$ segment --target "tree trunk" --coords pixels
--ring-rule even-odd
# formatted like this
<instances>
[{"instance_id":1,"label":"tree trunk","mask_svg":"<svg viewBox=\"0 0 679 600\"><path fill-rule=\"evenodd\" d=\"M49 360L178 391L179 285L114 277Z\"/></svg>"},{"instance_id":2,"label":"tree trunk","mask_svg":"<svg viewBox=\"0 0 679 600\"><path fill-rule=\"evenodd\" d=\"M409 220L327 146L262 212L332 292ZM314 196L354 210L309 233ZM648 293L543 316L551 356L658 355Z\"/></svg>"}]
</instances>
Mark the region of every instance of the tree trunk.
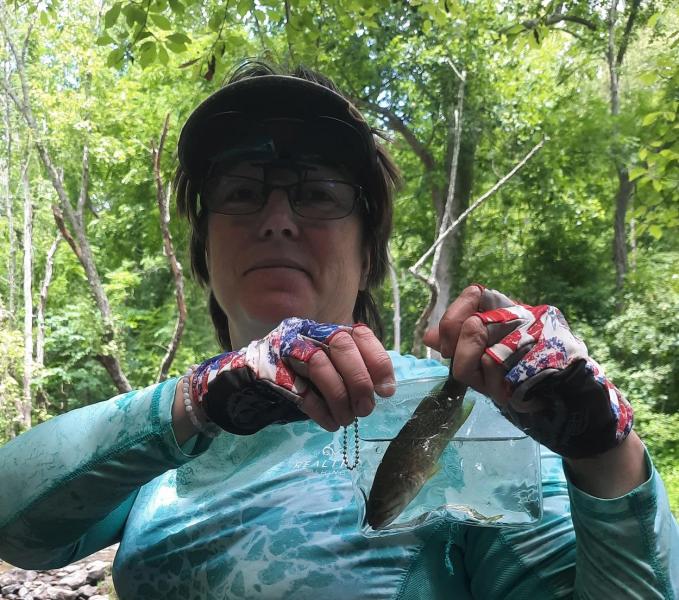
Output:
<instances>
[{"instance_id":1,"label":"tree trunk","mask_svg":"<svg viewBox=\"0 0 679 600\"><path fill-rule=\"evenodd\" d=\"M35 363L40 367L44 366L44 350L45 328L45 316L48 292L51 281L55 254L62 237L60 233L58 233L49 250L46 257L44 278L41 284L36 321L37 328L35 350Z\"/></svg>"},{"instance_id":2,"label":"tree trunk","mask_svg":"<svg viewBox=\"0 0 679 600\"><path fill-rule=\"evenodd\" d=\"M4 103L3 116L5 135L5 167L3 171L3 193L5 197L5 204L8 226L9 246L7 270L8 284L8 310L10 327L14 325L16 309L16 237L14 229L13 206L11 186L12 146L13 142L11 120L10 101L7 96L3 96ZM3 77L8 78L7 62L4 62L3 71Z\"/></svg>"},{"instance_id":3,"label":"tree trunk","mask_svg":"<svg viewBox=\"0 0 679 600\"><path fill-rule=\"evenodd\" d=\"M621 141L617 121L620 110L620 88L619 77L620 69L623 63L640 5L640 0L632 0L627 20L620 43L616 49L616 26L618 18L618 0L611 0L608 15L608 35L606 56L609 73L609 89L611 113L614 120L613 129L613 151L614 161L618 178L618 187L615 197L614 233L613 246L613 256L616 272L616 311L621 312L623 308L623 292L625 277L628 270L628 262L626 224L626 215L635 187L634 183L630 182L626 161L620 157L623 145Z\"/></svg>"},{"instance_id":4,"label":"tree trunk","mask_svg":"<svg viewBox=\"0 0 679 600\"><path fill-rule=\"evenodd\" d=\"M23 390L21 408L19 415L21 422L22 429L29 429L31 425L32 397L31 390L32 379L33 339L32 333L33 317L32 288L32 233L33 211L28 174L30 155L22 171L22 181L24 197L23 253L24 251L23 273L24 319L24 353Z\"/></svg>"},{"instance_id":5,"label":"tree trunk","mask_svg":"<svg viewBox=\"0 0 679 600\"><path fill-rule=\"evenodd\" d=\"M634 183L629 181L629 177L628 170L623 166L617 167L618 181L618 188L615 199L614 239L613 246L613 252L616 271L616 288L619 293L619 297L617 306L618 311L622 310L622 304L621 293L624 285L624 281L628 268L628 260L626 226L626 216L630 202L634 192Z\"/></svg>"},{"instance_id":6,"label":"tree trunk","mask_svg":"<svg viewBox=\"0 0 679 600\"><path fill-rule=\"evenodd\" d=\"M457 101L451 112L447 150L448 178L445 197L438 189L434 191L434 204L437 210L436 235L441 235L454 220L453 215L456 211L460 213L457 207L458 201L457 187L459 155L462 133L462 122L466 77L464 70L460 73L451 62L451 67L459 79ZM450 296L451 283L449 266L450 258L451 236L447 237L435 250L432 262L429 286L432 292L432 296L416 324L413 345L414 354L419 355L422 350L422 339L427 329L438 324L447 307ZM440 354L427 348L427 356L440 359ZM440 198L441 202L436 202Z\"/></svg>"},{"instance_id":7,"label":"tree trunk","mask_svg":"<svg viewBox=\"0 0 679 600\"><path fill-rule=\"evenodd\" d=\"M437 301L429 318L429 327L437 325L451 301L453 294L460 287L459 282L460 267L464 254L465 222L462 222L458 228L450 234L443 246L436 276L439 286L439 295ZM473 187L475 153L476 147L475 141L462 140L459 153L455 193L451 213L451 222L457 220L464 210L468 209Z\"/></svg>"},{"instance_id":8,"label":"tree trunk","mask_svg":"<svg viewBox=\"0 0 679 600\"><path fill-rule=\"evenodd\" d=\"M157 150L154 142L152 142L152 161L154 178L156 185L156 195L159 212L161 233L163 241L163 252L168 260L175 284L175 292L178 314L173 334L166 353L161 362L157 378L158 382L165 380L180 343L184 330L187 314L184 292L182 267L176 257L169 227L170 220L169 205L170 186L164 189L161 173L161 163L162 153L169 125L169 113L165 119Z\"/></svg>"},{"instance_id":9,"label":"tree trunk","mask_svg":"<svg viewBox=\"0 0 679 600\"><path fill-rule=\"evenodd\" d=\"M393 350L396 352L400 352L401 337L401 320L400 297L400 289L398 279L398 274L393 264L391 253L389 253L389 271L391 284L394 309L392 323L393 321Z\"/></svg>"}]
</instances>

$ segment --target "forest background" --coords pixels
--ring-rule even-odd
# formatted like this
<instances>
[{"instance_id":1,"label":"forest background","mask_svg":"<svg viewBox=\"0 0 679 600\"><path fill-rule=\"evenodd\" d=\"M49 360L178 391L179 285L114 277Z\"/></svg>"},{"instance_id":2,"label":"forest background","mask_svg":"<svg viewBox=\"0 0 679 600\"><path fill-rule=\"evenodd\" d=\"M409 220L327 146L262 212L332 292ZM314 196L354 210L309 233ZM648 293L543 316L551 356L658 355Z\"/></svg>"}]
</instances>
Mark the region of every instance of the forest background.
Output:
<instances>
[{"instance_id":1,"label":"forest background","mask_svg":"<svg viewBox=\"0 0 679 600\"><path fill-rule=\"evenodd\" d=\"M463 287L476 280L532 304L555 303L636 408L636 425L666 483L675 515L679 514L679 58L679 9L675 3L618 0L555 2L396 0L169 0L0 2L0 430L0 443L53 416L180 373L189 365L219 352L206 309L206 294L188 277L187 229L175 216L170 190L180 127L194 105L218 88L242 58L257 57L289 65L303 63L330 75L385 134L405 178L396 203L391 276L378 295L388 346L423 356L421 333ZM470 207L469 216L424 259L438 234ZM502 179L526 158L512 178Z\"/></svg>"}]
</instances>

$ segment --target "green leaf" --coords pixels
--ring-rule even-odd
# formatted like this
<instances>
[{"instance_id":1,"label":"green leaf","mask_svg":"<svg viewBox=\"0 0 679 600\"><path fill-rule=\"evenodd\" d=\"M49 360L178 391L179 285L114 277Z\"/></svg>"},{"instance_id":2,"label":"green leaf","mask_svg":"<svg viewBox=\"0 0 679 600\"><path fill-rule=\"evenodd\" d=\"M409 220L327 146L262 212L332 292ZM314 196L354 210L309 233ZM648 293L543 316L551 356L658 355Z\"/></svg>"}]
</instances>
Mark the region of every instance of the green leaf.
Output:
<instances>
[{"instance_id":1,"label":"green leaf","mask_svg":"<svg viewBox=\"0 0 679 600\"><path fill-rule=\"evenodd\" d=\"M180 32L169 34L166 39L174 43L179 44L190 44L192 41L189 36L185 34Z\"/></svg>"},{"instance_id":2,"label":"green leaf","mask_svg":"<svg viewBox=\"0 0 679 600\"><path fill-rule=\"evenodd\" d=\"M172 30L172 25L169 19L163 15L157 13L153 13L149 15L153 23L161 29L164 30Z\"/></svg>"},{"instance_id":3,"label":"green leaf","mask_svg":"<svg viewBox=\"0 0 679 600\"><path fill-rule=\"evenodd\" d=\"M241 0L238 4L237 12L240 17L244 17L253 7L253 3L252 0ZM221 23L221 18L220 21Z\"/></svg>"},{"instance_id":4,"label":"green leaf","mask_svg":"<svg viewBox=\"0 0 679 600\"><path fill-rule=\"evenodd\" d=\"M220 28L223 20L222 15L215 13L210 18L208 22L208 26L210 30L217 32Z\"/></svg>"},{"instance_id":5,"label":"green leaf","mask_svg":"<svg viewBox=\"0 0 679 600\"><path fill-rule=\"evenodd\" d=\"M448 19L448 17L444 11L437 7L436 10L432 11L432 17L437 26L445 26Z\"/></svg>"},{"instance_id":6,"label":"green leaf","mask_svg":"<svg viewBox=\"0 0 679 600\"><path fill-rule=\"evenodd\" d=\"M115 43L115 40L106 32L100 36L96 39L95 44L99 46L105 46L110 44Z\"/></svg>"},{"instance_id":7,"label":"green leaf","mask_svg":"<svg viewBox=\"0 0 679 600\"><path fill-rule=\"evenodd\" d=\"M647 114L642 121L642 126L647 126L652 124L664 113L660 112L654 112Z\"/></svg>"},{"instance_id":8,"label":"green leaf","mask_svg":"<svg viewBox=\"0 0 679 600\"><path fill-rule=\"evenodd\" d=\"M140 49L139 63L142 68L145 68L151 64L155 60L156 56L156 46L155 42L145 42Z\"/></svg>"},{"instance_id":9,"label":"green leaf","mask_svg":"<svg viewBox=\"0 0 679 600\"><path fill-rule=\"evenodd\" d=\"M674 160L679 159L679 154L669 149L665 149L660 151L660 155L669 160Z\"/></svg>"},{"instance_id":10,"label":"green leaf","mask_svg":"<svg viewBox=\"0 0 679 600\"><path fill-rule=\"evenodd\" d=\"M638 154L641 161L646 160L646 158L648 155L648 149L644 148L642 148Z\"/></svg>"},{"instance_id":11,"label":"green leaf","mask_svg":"<svg viewBox=\"0 0 679 600\"><path fill-rule=\"evenodd\" d=\"M524 31L524 26L519 23L512 26L508 29L504 31L505 34L510 35L515 35L520 33Z\"/></svg>"},{"instance_id":12,"label":"green leaf","mask_svg":"<svg viewBox=\"0 0 679 600\"><path fill-rule=\"evenodd\" d=\"M108 54L106 62L107 66L112 67L116 67L120 65L124 56L125 52L125 47L117 47Z\"/></svg>"},{"instance_id":13,"label":"green leaf","mask_svg":"<svg viewBox=\"0 0 679 600\"><path fill-rule=\"evenodd\" d=\"M157 50L157 54L159 61L162 65L167 65L169 61L169 56L165 46L161 45L159 45Z\"/></svg>"},{"instance_id":14,"label":"green leaf","mask_svg":"<svg viewBox=\"0 0 679 600\"><path fill-rule=\"evenodd\" d=\"M654 71L648 71L643 73L638 77L639 81L645 85L649 86L655 84L658 79L658 74Z\"/></svg>"},{"instance_id":15,"label":"green leaf","mask_svg":"<svg viewBox=\"0 0 679 600\"><path fill-rule=\"evenodd\" d=\"M104 24L106 29L110 28L114 26L118 18L121 11L121 2L116 2L106 13L104 17Z\"/></svg>"},{"instance_id":16,"label":"green leaf","mask_svg":"<svg viewBox=\"0 0 679 600\"><path fill-rule=\"evenodd\" d=\"M185 9L184 5L179 1L181 0L169 0L169 4L172 11L177 14L180 15L184 13Z\"/></svg>"},{"instance_id":17,"label":"green leaf","mask_svg":"<svg viewBox=\"0 0 679 600\"><path fill-rule=\"evenodd\" d=\"M146 12L138 6L131 4L127 4L122 10L126 17L126 20L129 27L133 27L135 23L142 25L145 23L146 17Z\"/></svg>"},{"instance_id":18,"label":"green leaf","mask_svg":"<svg viewBox=\"0 0 679 600\"><path fill-rule=\"evenodd\" d=\"M657 224L653 224L648 227L648 231L652 237L653 237L657 240L661 239L663 232L660 226L656 225Z\"/></svg>"},{"instance_id":19,"label":"green leaf","mask_svg":"<svg viewBox=\"0 0 679 600\"><path fill-rule=\"evenodd\" d=\"M423 24L423 31L426 35L427 34L432 30L432 24L431 20L427 19L426 19Z\"/></svg>"},{"instance_id":20,"label":"green leaf","mask_svg":"<svg viewBox=\"0 0 679 600\"><path fill-rule=\"evenodd\" d=\"M139 45L139 52L142 53L149 52L152 47L155 47L155 42L153 41L147 41Z\"/></svg>"},{"instance_id":21,"label":"green leaf","mask_svg":"<svg viewBox=\"0 0 679 600\"><path fill-rule=\"evenodd\" d=\"M647 169L643 167L635 167L631 169L630 168L629 177L629 181L633 181L638 178L647 173Z\"/></svg>"},{"instance_id":22,"label":"green leaf","mask_svg":"<svg viewBox=\"0 0 679 600\"><path fill-rule=\"evenodd\" d=\"M188 49L187 48L185 44L176 43L171 41L167 41L166 43L166 47L174 53L178 54L184 52Z\"/></svg>"},{"instance_id":23,"label":"green leaf","mask_svg":"<svg viewBox=\"0 0 679 600\"><path fill-rule=\"evenodd\" d=\"M647 22L647 26L652 29L653 28L654 28L660 16L660 13L656 13L650 16Z\"/></svg>"}]
</instances>

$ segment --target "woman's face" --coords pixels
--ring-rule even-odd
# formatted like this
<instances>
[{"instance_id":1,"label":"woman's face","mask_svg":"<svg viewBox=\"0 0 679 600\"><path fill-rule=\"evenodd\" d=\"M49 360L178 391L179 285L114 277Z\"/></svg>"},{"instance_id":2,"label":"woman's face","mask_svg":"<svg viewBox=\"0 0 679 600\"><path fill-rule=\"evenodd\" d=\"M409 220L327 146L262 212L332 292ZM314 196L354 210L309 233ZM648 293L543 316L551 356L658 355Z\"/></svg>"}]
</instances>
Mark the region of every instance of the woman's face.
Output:
<instances>
[{"instance_id":1,"label":"woman's face","mask_svg":"<svg viewBox=\"0 0 679 600\"><path fill-rule=\"evenodd\" d=\"M302 217L292 211L286 190L273 188L269 193L264 207L254 214L228 215L211 212L208 218L207 261L212 291L228 318L232 347L239 348L253 340L262 337L286 318L294 316L325 322L350 324L358 291L364 288L369 267L368 253L363 244L360 218L355 211L341 219L325 220ZM306 174L307 178L351 181L341 169L314 164ZM270 184L288 184L296 181L300 174L285 168L266 168L266 181ZM239 163L226 174L263 179L265 171L260 162ZM218 187L215 193L225 193Z\"/></svg>"}]
</instances>

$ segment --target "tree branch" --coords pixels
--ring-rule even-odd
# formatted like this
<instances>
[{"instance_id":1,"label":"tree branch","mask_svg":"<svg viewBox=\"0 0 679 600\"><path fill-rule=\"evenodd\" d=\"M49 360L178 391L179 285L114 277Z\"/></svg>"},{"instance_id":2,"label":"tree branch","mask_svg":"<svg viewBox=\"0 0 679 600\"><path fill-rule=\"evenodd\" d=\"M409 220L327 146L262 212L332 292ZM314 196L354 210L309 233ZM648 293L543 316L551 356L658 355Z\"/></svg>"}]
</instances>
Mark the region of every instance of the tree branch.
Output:
<instances>
[{"instance_id":1,"label":"tree branch","mask_svg":"<svg viewBox=\"0 0 679 600\"><path fill-rule=\"evenodd\" d=\"M158 382L165 380L178 348L183 334L186 320L187 312L184 294L182 267L175 255L169 225L170 220L168 195L164 188L161 173L161 158L169 126L169 112L165 119L157 147L152 141L152 157L154 178L156 186L156 196L160 217L160 224L163 241L163 251L168 260L175 284L175 294L178 311L177 319L172 337L166 353L161 363L157 377Z\"/></svg>"},{"instance_id":2,"label":"tree branch","mask_svg":"<svg viewBox=\"0 0 679 600\"><path fill-rule=\"evenodd\" d=\"M504 185L532 158L535 153L541 149L544 144L545 140L543 139L531 149L527 155L490 189L471 204L436 240L433 244L413 266L409 268L410 272L417 276L417 271L421 265L435 250L467 217L472 212L486 200L496 192Z\"/></svg>"},{"instance_id":3,"label":"tree branch","mask_svg":"<svg viewBox=\"0 0 679 600\"><path fill-rule=\"evenodd\" d=\"M618 76L618 69L615 58L615 27L617 19L617 4L618 0L611 0L608 17L608 35L606 56L609 70L609 80L611 108L611 112L615 117L619 112L619 99Z\"/></svg>"},{"instance_id":4,"label":"tree branch","mask_svg":"<svg viewBox=\"0 0 679 600\"><path fill-rule=\"evenodd\" d=\"M404 138L408 144L424 165L427 170L432 170L436 167L434 158L427 148L421 143L399 116L389 109L382 107L375 103L364 100L358 100L358 103L383 116L392 128L400 133Z\"/></svg>"},{"instance_id":5,"label":"tree branch","mask_svg":"<svg viewBox=\"0 0 679 600\"><path fill-rule=\"evenodd\" d=\"M78 259L82 264L83 258L77 243L66 226L63 214L58 204L52 204L52 211L56 224L61 235L67 242Z\"/></svg>"},{"instance_id":6,"label":"tree branch","mask_svg":"<svg viewBox=\"0 0 679 600\"><path fill-rule=\"evenodd\" d=\"M54 258L59 245L64 236L58 231L50 247L46 256L44 276L41 285L39 295L39 301L36 320L38 329L36 337L35 358L36 364L40 367L44 366L45 317L47 302L48 292L52 277Z\"/></svg>"},{"instance_id":7,"label":"tree branch","mask_svg":"<svg viewBox=\"0 0 679 600\"><path fill-rule=\"evenodd\" d=\"M28 172L31 160L31 153L27 152L25 163L21 171L21 177L23 189L24 203L23 250L24 250L23 271L24 321L24 353L22 387L23 391L20 414L22 427L28 430L31 426L32 398L31 388L33 372L33 298L32 293L33 271L33 207Z\"/></svg>"},{"instance_id":8,"label":"tree branch","mask_svg":"<svg viewBox=\"0 0 679 600\"><path fill-rule=\"evenodd\" d=\"M554 13L545 17L542 19L529 19L521 22L521 25L527 30L533 30L543 22L546 25L552 25L563 21L575 23L582 25L593 31L597 30L596 24L591 21L581 17L574 15Z\"/></svg>"},{"instance_id":9,"label":"tree branch","mask_svg":"<svg viewBox=\"0 0 679 600\"><path fill-rule=\"evenodd\" d=\"M616 65L618 68L622 65L629 42L636 17L637 17L640 4L640 0L633 0L630 9L630 13L628 17L623 35L618 51L616 59Z\"/></svg>"},{"instance_id":10,"label":"tree branch","mask_svg":"<svg viewBox=\"0 0 679 600\"><path fill-rule=\"evenodd\" d=\"M393 320L393 333L394 337L393 348L395 352L400 352L401 336L401 320L400 297L400 289L398 279L398 274L394 266L393 259L390 249L388 247L388 262L390 278L392 290L392 297L394 305Z\"/></svg>"},{"instance_id":11,"label":"tree branch","mask_svg":"<svg viewBox=\"0 0 679 600\"><path fill-rule=\"evenodd\" d=\"M82 228L84 225L84 208L88 199L89 177L89 152L87 143L85 143L83 147L82 170L81 185L76 214Z\"/></svg>"}]
</instances>

